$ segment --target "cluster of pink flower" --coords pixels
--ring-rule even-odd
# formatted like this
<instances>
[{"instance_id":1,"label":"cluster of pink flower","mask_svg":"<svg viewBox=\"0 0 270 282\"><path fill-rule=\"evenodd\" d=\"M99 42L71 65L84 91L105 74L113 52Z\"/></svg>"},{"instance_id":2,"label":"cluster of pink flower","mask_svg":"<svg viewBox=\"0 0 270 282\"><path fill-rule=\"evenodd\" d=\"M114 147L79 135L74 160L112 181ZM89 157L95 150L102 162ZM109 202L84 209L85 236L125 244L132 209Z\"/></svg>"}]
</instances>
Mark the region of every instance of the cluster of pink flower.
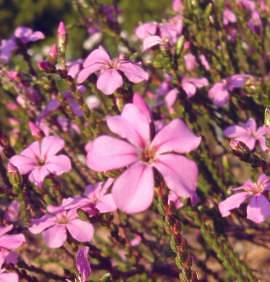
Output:
<instances>
[{"instance_id":1,"label":"cluster of pink flower","mask_svg":"<svg viewBox=\"0 0 270 282\"><path fill-rule=\"evenodd\" d=\"M87 256L89 251L88 243L94 238L94 224L92 219L97 215L119 211L130 214L146 211L153 203L155 190L162 182L167 188L167 203L177 208L183 207L188 199L193 207L200 201L197 190L199 173L198 164L200 160L192 160L191 155L185 156L198 149L204 138L195 135L196 127L192 128L188 121L177 114L176 108L181 99L189 102L199 96L208 101L211 109L229 108L231 94L243 94L247 81L254 79L253 75L241 73L210 81L206 74L212 69L205 53L193 54L192 42L185 40L183 11L184 7L181 0L173 0L174 16L163 22L147 22L139 25L135 30L136 38L142 41L142 55L151 57L155 51L165 52L170 50L172 56L177 56L180 47L182 53L184 75L167 74L158 82L155 91L148 87L145 91L145 99L137 92L126 90L127 86L141 83L156 79L142 62L135 62L121 54L113 60L102 45L91 51L86 58L63 64L64 68L56 63L64 48L67 32L63 23L58 26L58 47L52 46L47 60L39 62L38 67L43 73L59 75L71 88L59 94L56 90L36 112L35 120L31 119L28 124L32 136L35 141L19 152L9 156L7 167L9 174L14 174L35 189L44 193L45 182L50 179L56 182L65 175L72 174L76 161L65 142L65 135L82 136L84 129L79 122L85 117L84 106L88 105L92 114L97 107L97 117L104 98L113 103L112 110L105 113L99 121L101 126L87 141L83 141L86 151L85 156L80 156L90 173L98 175L92 183L86 186L83 194L79 193L62 197L60 205L48 205L37 213L30 219L28 228L18 228L19 233L9 234L19 217L20 203L16 200L12 202L5 213L4 224L0 229L0 281L12 282L18 280L18 275L14 272L7 272L3 265L17 264L17 257L14 251L27 241L26 231L36 235L41 233L45 243L50 248L62 248L66 241L75 240L85 245L77 250L76 265L82 281L87 281L91 271ZM222 217L230 216L231 211L247 200L247 218L256 223L261 223L270 217L270 204L268 196L270 189L270 178L262 172L256 183L249 180L239 187L232 189L235 193L219 203L218 207ZM256 152L268 153L267 140L270 136L270 128L264 125L258 128L255 119L251 118L243 124L227 126L222 135L247 147L249 154ZM15 52L27 52L29 44L45 38L42 32L33 32L30 28L18 27L10 39L0 41L0 63L8 64ZM26 94L16 98L16 103L9 103L7 107L16 111L18 105L30 111L32 106L41 102L36 85L29 85L20 72L3 68L0 73ZM267 10L263 0L258 8L252 0L238 0L236 4L244 8L249 16L248 27L258 33L262 25L258 9ZM228 36L233 40L237 19L229 1L225 1L223 20L224 27L229 30ZM56 131L49 125L49 116L66 106L75 117L72 121L68 115L57 116L57 125L61 129ZM81 103L80 99L87 91L89 84L98 93L95 100ZM165 105L169 113L164 114L160 109ZM203 90L207 91L205 96L196 94ZM197 68L202 68L204 72L197 73ZM18 120L14 119L10 121L18 125ZM55 132L64 133L60 138Z\"/></svg>"}]
</instances>

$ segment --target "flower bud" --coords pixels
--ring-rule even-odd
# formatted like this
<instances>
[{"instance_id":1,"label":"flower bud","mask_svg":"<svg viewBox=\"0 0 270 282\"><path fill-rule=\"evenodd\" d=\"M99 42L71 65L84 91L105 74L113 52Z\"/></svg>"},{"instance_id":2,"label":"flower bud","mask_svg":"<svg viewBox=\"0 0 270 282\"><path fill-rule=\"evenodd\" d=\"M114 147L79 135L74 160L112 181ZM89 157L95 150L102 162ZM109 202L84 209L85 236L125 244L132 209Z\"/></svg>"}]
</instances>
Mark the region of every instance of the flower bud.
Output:
<instances>
[{"instance_id":1,"label":"flower bud","mask_svg":"<svg viewBox=\"0 0 270 282\"><path fill-rule=\"evenodd\" d=\"M51 64L55 64L57 60L58 51L57 48L56 44L53 44L50 48L49 52L48 53L48 60Z\"/></svg>"},{"instance_id":2,"label":"flower bud","mask_svg":"<svg viewBox=\"0 0 270 282\"><path fill-rule=\"evenodd\" d=\"M8 163L7 166L7 175L9 180L12 185L12 186L17 187L20 185L21 181L21 177L18 170L15 166L10 163Z\"/></svg>"}]
</instances>

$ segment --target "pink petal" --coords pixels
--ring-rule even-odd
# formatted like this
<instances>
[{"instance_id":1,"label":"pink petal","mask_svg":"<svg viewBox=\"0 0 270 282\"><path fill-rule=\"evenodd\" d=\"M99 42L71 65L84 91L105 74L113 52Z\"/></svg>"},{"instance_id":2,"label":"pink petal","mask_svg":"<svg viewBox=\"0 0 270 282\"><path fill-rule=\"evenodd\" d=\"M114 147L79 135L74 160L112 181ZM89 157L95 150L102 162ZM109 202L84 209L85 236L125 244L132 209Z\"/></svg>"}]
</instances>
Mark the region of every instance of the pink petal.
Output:
<instances>
[{"instance_id":1,"label":"pink petal","mask_svg":"<svg viewBox=\"0 0 270 282\"><path fill-rule=\"evenodd\" d=\"M222 82L215 83L209 91L208 93L208 97L212 100L215 105L219 107L223 106L228 103L229 99L229 93L227 87L227 83L226 81L222 81Z\"/></svg>"},{"instance_id":2,"label":"pink petal","mask_svg":"<svg viewBox=\"0 0 270 282\"><path fill-rule=\"evenodd\" d=\"M117 89L123 85L123 81L122 77L117 70L113 69L108 69L103 71L102 72L97 81L97 88L106 95L110 95L114 93Z\"/></svg>"},{"instance_id":3,"label":"pink petal","mask_svg":"<svg viewBox=\"0 0 270 282\"><path fill-rule=\"evenodd\" d=\"M96 171L104 171L121 168L126 166L136 161L138 157L137 158L137 153L135 147L126 142L119 139L104 135L99 137L93 141L91 150L87 153L87 165L92 169Z\"/></svg>"},{"instance_id":4,"label":"pink petal","mask_svg":"<svg viewBox=\"0 0 270 282\"><path fill-rule=\"evenodd\" d=\"M12 165L16 167L21 175L27 174L28 173L34 169L36 165L36 161L35 160L22 155L14 155L9 161Z\"/></svg>"},{"instance_id":5,"label":"pink petal","mask_svg":"<svg viewBox=\"0 0 270 282\"><path fill-rule=\"evenodd\" d=\"M142 96L137 93L134 93L133 98L133 104L136 105L136 106L140 111L141 112L146 116L149 121L151 121L151 112L148 106L142 97Z\"/></svg>"},{"instance_id":6,"label":"pink petal","mask_svg":"<svg viewBox=\"0 0 270 282\"><path fill-rule=\"evenodd\" d=\"M13 235L5 235L0 237L0 246L7 249L12 250L13 250L19 247L26 241L24 235L22 234L15 234Z\"/></svg>"},{"instance_id":7,"label":"pink petal","mask_svg":"<svg viewBox=\"0 0 270 282\"><path fill-rule=\"evenodd\" d=\"M45 164L45 166L40 167L36 167L29 175L29 181L30 181L36 185L38 185L38 186L43 183L44 180L50 173Z\"/></svg>"},{"instance_id":8,"label":"pink petal","mask_svg":"<svg viewBox=\"0 0 270 282\"><path fill-rule=\"evenodd\" d=\"M77 79L77 83L80 84L84 82L89 76L98 71L104 69L105 66L102 64L100 64L96 63L82 69L79 73Z\"/></svg>"},{"instance_id":9,"label":"pink petal","mask_svg":"<svg viewBox=\"0 0 270 282\"><path fill-rule=\"evenodd\" d=\"M44 160L49 157L53 156L58 153L61 149L63 149L65 143L64 140L58 137L54 136L50 136L43 138L41 142L41 158Z\"/></svg>"},{"instance_id":10,"label":"pink petal","mask_svg":"<svg viewBox=\"0 0 270 282\"><path fill-rule=\"evenodd\" d=\"M2 236L7 233L13 229L13 225L11 224L9 225L4 227L0 227L0 236Z\"/></svg>"},{"instance_id":11,"label":"pink petal","mask_svg":"<svg viewBox=\"0 0 270 282\"><path fill-rule=\"evenodd\" d=\"M67 156L63 155L59 155L55 156L52 156L48 158L46 165L45 165L48 171L53 174L60 175L66 172L69 172L72 168L70 159Z\"/></svg>"},{"instance_id":12,"label":"pink petal","mask_svg":"<svg viewBox=\"0 0 270 282\"><path fill-rule=\"evenodd\" d=\"M17 274L18 273L9 272L11 273L0 273L0 282L19 282L19 278Z\"/></svg>"},{"instance_id":13,"label":"pink petal","mask_svg":"<svg viewBox=\"0 0 270 282\"><path fill-rule=\"evenodd\" d=\"M225 136L230 138L234 138L245 135L247 134L247 130L244 128L240 126L237 125L233 125L228 127L224 130L224 134Z\"/></svg>"},{"instance_id":14,"label":"pink petal","mask_svg":"<svg viewBox=\"0 0 270 282\"><path fill-rule=\"evenodd\" d=\"M154 35L146 37L143 41L143 51L145 51L157 45L160 45L162 41L161 37L156 35Z\"/></svg>"},{"instance_id":15,"label":"pink petal","mask_svg":"<svg viewBox=\"0 0 270 282\"><path fill-rule=\"evenodd\" d=\"M223 218L224 217L229 216L232 209L239 208L242 203L246 200L249 195L248 192L240 192L230 196L223 201L219 203L219 210Z\"/></svg>"},{"instance_id":16,"label":"pink petal","mask_svg":"<svg viewBox=\"0 0 270 282\"><path fill-rule=\"evenodd\" d=\"M38 234L45 230L46 229L53 226L56 222L56 218L54 216L50 215L45 215L40 218L32 220L32 224L30 228L29 229L30 232L34 234Z\"/></svg>"},{"instance_id":17,"label":"pink petal","mask_svg":"<svg viewBox=\"0 0 270 282\"><path fill-rule=\"evenodd\" d=\"M189 98L190 98L196 94L196 90L197 90L194 84L193 84L189 81L183 80L181 84L182 87L186 93L188 97Z\"/></svg>"},{"instance_id":18,"label":"pink petal","mask_svg":"<svg viewBox=\"0 0 270 282\"><path fill-rule=\"evenodd\" d=\"M148 118L136 105L132 104L126 104L123 109L121 116L130 123L132 127L140 136L143 141L144 144L149 144L150 140L150 122Z\"/></svg>"},{"instance_id":19,"label":"pink petal","mask_svg":"<svg viewBox=\"0 0 270 282\"><path fill-rule=\"evenodd\" d=\"M93 225L88 222L80 220L81 219L76 219L67 224L67 228L72 237L76 240L80 242L88 242L93 238L94 230Z\"/></svg>"},{"instance_id":20,"label":"pink petal","mask_svg":"<svg viewBox=\"0 0 270 282\"><path fill-rule=\"evenodd\" d=\"M92 51L85 60L83 66L85 68L91 66L95 64L105 65L109 64L111 60L109 55L106 51L101 45L100 47Z\"/></svg>"},{"instance_id":21,"label":"pink petal","mask_svg":"<svg viewBox=\"0 0 270 282\"><path fill-rule=\"evenodd\" d=\"M61 224L57 224L52 227L46 230L42 233L44 240L46 244L49 248L58 248L62 246L65 242L67 238L67 235L65 225Z\"/></svg>"},{"instance_id":22,"label":"pink petal","mask_svg":"<svg viewBox=\"0 0 270 282\"><path fill-rule=\"evenodd\" d=\"M128 62L126 62L120 64L119 70L123 72L124 74L128 79L130 81L134 83L139 83L145 80L145 81L149 79L149 74L136 64Z\"/></svg>"},{"instance_id":23,"label":"pink petal","mask_svg":"<svg viewBox=\"0 0 270 282\"><path fill-rule=\"evenodd\" d=\"M129 213L134 213L141 212L147 209L151 204L153 199L154 191L154 185L153 172L152 168L144 164L136 163L127 169L123 174L118 177L114 183L112 190L113 198L115 202L117 207L124 212Z\"/></svg>"},{"instance_id":24,"label":"pink petal","mask_svg":"<svg viewBox=\"0 0 270 282\"><path fill-rule=\"evenodd\" d=\"M197 184L198 172L197 166L195 162L186 158L186 157L174 154L165 154L159 156L154 165L159 171L162 175L168 187L178 195L184 198L188 197L193 198L194 196Z\"/></svg>"},{"instance_id":25,"label":"pink petal","mask_svg":"<svg viewBox=\"0 0 270 282\"><path fill-rule=\"evenodd\" d=\"M270 215L270 204L268 199L263 195L260 195L252 197L247 207L247 218L251 220L256 223L261 223L267 219Z\"/></svg>"},{"instance_id":26,"label":"pink petal","mask_svg":"<svg viewBox=\"0 0 270 282\"><path fill-rule=\"evenodd\" d=\"M201 137L198 137L192 133L192 132L185 124L181 119L175 119L167 125L161 129L155 137L151 144L151 146L157 149L157 153L162 154L160 153L171 152L184 153L188 153L196 149L199 145L201 141Z\"/></svg>"},{"instance_id":27,"label":"pink petal","mask_svg":"<svg viewBox=\"0 0 270 282\"><path fill-rule=\"evenodd\" d=\"M138 26L135 31L136 36L140 39L143 39L149 36L149 35L153 35L155 34L157 30L157 25L159 25L155 22L147 22L149 23L145 23Z\"/></svg>"},{"instance_id":28,"label":"pink petal","mask_svg":"<svg viewBox=\"0 0 270 282\"><path fill-rule=\"evenodd\" d=\"M108 116L106 120L109 128L112 132L129 141L129 142L137 147L142 147L144 143L144 141L137 131L133 128L129 121L125 119L121 116Z\"/></svg>"},{"instance_id":29,"label":"pink petal","mask_svg":"<svg viewBox=\"0 0 270 282\"><path fill-rule=\"evenodd\" d=\"M33 42L44 39L45 37L45 36L42 32L38 31L35 32L34 31L30 37L29 36L29 41Z\"/></svg>"},{"instance_id":30,"label":"pink petal","mask_svg":"<svg viewBox=\"0 0 270 282\"><path fill-rule=\"evenodd\" d=\"M243 136L236 138L235 139L235 140L243 142L250 150L253 150L255 146L256 142L256 139L250 135L245 135L247 136Z\"/></svg>"},{"instance_id":31,"label":"pink petal","mask_svg":"<svg viewBox=\"0 0 270 282\"><path fill-rule=\"evenodd\" d=\"M116 211L117 208L113 198L112 195L113 194L108 194L104 196L103 196L101 200L97 202L96 206L95 206L99 211L101 213L113 212Z\"/></svg>"},{"instance_id":32,"label":"pink petal","mask_svg":"<svg viewBox=\"0 0 270 282\"><path fill-rule=\"evenodd\" d=\"M179 91L175 88L174 88L168 92L165 97L165 101L167 106L169 109L173 107L173 106L176 101Z\"/></svg>"}]
</instances>

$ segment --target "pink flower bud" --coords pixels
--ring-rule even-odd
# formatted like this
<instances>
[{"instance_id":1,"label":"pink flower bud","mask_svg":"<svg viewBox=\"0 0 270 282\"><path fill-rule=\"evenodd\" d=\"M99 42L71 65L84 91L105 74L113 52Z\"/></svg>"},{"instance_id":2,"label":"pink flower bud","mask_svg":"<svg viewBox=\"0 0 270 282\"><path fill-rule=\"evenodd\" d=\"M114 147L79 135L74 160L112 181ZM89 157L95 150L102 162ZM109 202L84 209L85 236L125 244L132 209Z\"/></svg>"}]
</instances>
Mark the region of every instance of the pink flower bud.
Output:
<instances>
[{"instance_id":1,"label":"pink flower bud","mask_svg":"<svg viewBox=\"0 0 270 282\"><path fill-rule=\"evenodd\" d=\"M53 44L50 48L48 55L48 61L53 64L56 62L57 58L58 52L56 44Z\"/></svg>"}]
</instances>

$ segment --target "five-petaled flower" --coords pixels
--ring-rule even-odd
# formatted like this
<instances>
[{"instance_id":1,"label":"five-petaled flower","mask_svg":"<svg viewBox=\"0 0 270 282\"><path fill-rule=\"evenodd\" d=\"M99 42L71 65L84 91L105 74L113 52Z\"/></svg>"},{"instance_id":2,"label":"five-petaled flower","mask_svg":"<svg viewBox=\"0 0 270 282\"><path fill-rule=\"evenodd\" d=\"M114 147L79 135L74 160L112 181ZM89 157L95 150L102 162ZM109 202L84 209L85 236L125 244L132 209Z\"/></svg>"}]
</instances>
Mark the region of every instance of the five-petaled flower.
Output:
<instances>
[{"instance_id":1,"label":"five-petaled flower","mask_svg":"<svg viewBox=\"0 0 270 282\"><path fill-rule=\"evenodd\" d=\"M9 161L10 164L16 167L21 175L29 174L29 180L35 184L39 186L43 183L44 179L50 174L60 175L71 170L71 162L69 158L65 155L56 155L64 146L64 140L58 137L54 136L49 136L44 138L40 141L36 141L29 146L25 149L19 154L12 157Z\"/></svg>"},{"instance_id":2,"label":"five-petaled flower","mask_svg":"<svg viewBox=\"0 0 270 282\"><path fill-rule=\"evenodd\" d=\"M245 182L242 186L232 189L238 193L233 194L223 201L219 203L219 210L223 217L230 215L232 209L238 208L244 201L249 200L247 207L247 218L251 220L256 223L261 223L267 219L270 215L270 203L264 194L270 191L270 179L266 175L262 174L259 177L257 182L255 183L249 180Z\"/></svg>"},{"instance_id":3,"label":"five-petaled flower","mask_svg":"<svg viewBox=\"0 0 270 282\"><path fill-rule=\"evenodd\" d=\"M89 149L87 156L87 163L90 168L96 171L105 171L128 167L114 182L112 190L112 195L117 207L121 210L127 213L134 213L146 210L152 203L154 191L154 168L160 172L169 188L176 193L179 197L194 199L196 194L197 177L198 173L197 167L194 161L188 159L180 154L192 152L200 145L201 138L194 135L187 127L183 121L179 119L175 119L165 126L152 138L150 130L151 119L134 104L126 104L120 116L107 116L107 124L110 130L125 140L105 135L100 136L93 141Z\"/></svg>"},{"instance_id":4,"label":"five-petaled flower","mask_svg":"<svg viewBox=\"0 0 270 282\"><path fill-rule=\"evenodd\" d=\"M100 47L92 51L85 60L83 64L83 68L78 75L77 82L80 83L84 82L88 77L94 73L98 73L97 88L105 94L110 95L114 93L117 89L123 85L123 79L121 73L125 75L128 80L134 83L139 83L145 80L148 80L149 76L140 66L125 59L120 56L112 60L109 55L104 48L100 46Z\"/></svg>"}]
</instances>

